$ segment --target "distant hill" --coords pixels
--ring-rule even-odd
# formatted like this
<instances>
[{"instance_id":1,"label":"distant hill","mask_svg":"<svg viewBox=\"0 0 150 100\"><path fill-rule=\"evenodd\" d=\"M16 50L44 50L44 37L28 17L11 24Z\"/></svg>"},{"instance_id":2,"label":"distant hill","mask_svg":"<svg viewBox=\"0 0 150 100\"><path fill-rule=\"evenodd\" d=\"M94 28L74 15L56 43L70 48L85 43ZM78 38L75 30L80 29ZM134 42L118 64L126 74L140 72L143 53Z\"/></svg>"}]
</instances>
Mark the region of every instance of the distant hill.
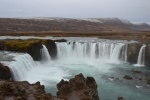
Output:
<instances>
[{"instance_id":1,"label":"distant hill","mask_svg":"<svg viewBox=\"0 0 150 100\"><path fill-rule=\"evenodd\" d=\"M25 19L17 18L19 19L4 18L0 18L0 33L11 32L104 32L102 31L109 32L117 32L142 31L150 31L150 27L149 25L145 23L139 24L134 24L129 21L123 19L113 18L85 18L79 19L63 18L59 18L45 17L43 18L35 18Z\"/></svg>"}]
</instances>

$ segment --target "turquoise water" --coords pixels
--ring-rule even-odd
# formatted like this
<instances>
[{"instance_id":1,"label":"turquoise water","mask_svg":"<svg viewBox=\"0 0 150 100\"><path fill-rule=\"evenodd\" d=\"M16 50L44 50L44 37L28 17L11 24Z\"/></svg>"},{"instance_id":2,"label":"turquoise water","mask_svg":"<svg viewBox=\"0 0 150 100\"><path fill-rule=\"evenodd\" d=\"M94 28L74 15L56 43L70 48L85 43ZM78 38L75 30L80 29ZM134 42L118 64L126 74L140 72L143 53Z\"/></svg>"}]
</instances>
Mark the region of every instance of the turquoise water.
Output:
<instances>
[{"instance_id":1,"label":"turquoise water","mask_svg":"<svg viewBox=\"0 0 150 100\"><path fill-rule=\"evenodd\" d=\"M146 71L150 70L150 68L146 67L134 67L133 65L129 64L118 63L116 64L107 63L93 62L91 60L87 61L81 61L69 62L68 60L64 60L62 61L53 61L48 63L44 65L43 64L36 67L30 70L27 74L26 79L22 79L25 80L27 80L32 83L38 81L39 81L44 85L47 92L51 92L54 95L56 95L57 90L56 88L56 84L62 79L68 80L76 75L76 74L83 73L84 76L93 76L95 79L98 85L98 90L101 100L117 100L117 97L122 96L126 99L124 100L149 100L150 88L145 89L141 88L137 88L135 84L130 85L130 82L121 82L109 80L109 77L115 77L120 78L121 81L124 81L122 77L127 74L127 75L131 73L129 72L132 70L139 70Z\"/></svg>"}]
</instances>

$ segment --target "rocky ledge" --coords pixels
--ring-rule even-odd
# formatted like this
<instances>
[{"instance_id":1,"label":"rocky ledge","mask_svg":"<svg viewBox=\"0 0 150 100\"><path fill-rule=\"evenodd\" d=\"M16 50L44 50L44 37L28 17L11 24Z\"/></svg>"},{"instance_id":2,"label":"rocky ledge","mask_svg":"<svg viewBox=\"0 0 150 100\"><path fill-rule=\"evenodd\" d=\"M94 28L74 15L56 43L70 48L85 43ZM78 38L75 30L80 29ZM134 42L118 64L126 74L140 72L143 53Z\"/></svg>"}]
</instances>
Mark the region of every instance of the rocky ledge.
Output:
<instances>
[{"instance_id":1,"label":"rocky ledge","mask_svg":"<svg viewBox=\"0 0 150 100\"><path fill-rule=\"evenodd\" d=\"M40 61L42 56L41 53L41 49L43 48L42 44L44 44L47 48L52 59L56 59L57 57L57 47L55 43L55 41L47 39L31 39L23 40L17 39L19 40L15 39L8 39L4 40L1 40L0 43L0 50L12 51L19 52L25 52L31 55L34 60L36 61Z\"/></svg>"},{"instance_id":2,"label":"rocky ledge","mask_svg":"<svg viewBox=\"0 0 150 100\"><path fill-rule=\"evenodd\" d=\"M66 100L99 100L99 98L97 88L97 84L94 78L93 77L89 77L85 78L82 74L78 74L80 75L76 75L75 78L73 78L68 81L61 80L57 85L58 90L57 95L58 98Z\"/></svg>"},{"instance_id":3,"label":"rocky ledge","mask_svg":"<svg viewBox=\"0 0 150 100\"><path fill-rule=\"evenodd\" d=\"M5 81L1 80L0 83L0 100L52 100L52 98L51 94L47 93L45 93L44 88L44 86L39 84L41 83L39 82L38 82L34 84L30 84L26 81L21 82L11 81Z\"/></svg>"},{"instance_id":4,"label":"rocky ledge","mask_svg":"<svg viewBox=\"0 0 150 100\"><path fill-rule=\"evenodd\" d=\"M57 85L58 90L57 95L56 97L51 95L50 93L46 93L43 85L40 85L40 82L36 82L35 84L30 84L26 81L19 82L11 80L11 79L6 81L2 80L0 80L0 100L99 100L99 98L97 90L97 84L94 78L93 77L89 77L85 78L82 74L78 74L80 75L77 75L73 78L68 81L61 80Z\"/></svg>"}]
</instances>

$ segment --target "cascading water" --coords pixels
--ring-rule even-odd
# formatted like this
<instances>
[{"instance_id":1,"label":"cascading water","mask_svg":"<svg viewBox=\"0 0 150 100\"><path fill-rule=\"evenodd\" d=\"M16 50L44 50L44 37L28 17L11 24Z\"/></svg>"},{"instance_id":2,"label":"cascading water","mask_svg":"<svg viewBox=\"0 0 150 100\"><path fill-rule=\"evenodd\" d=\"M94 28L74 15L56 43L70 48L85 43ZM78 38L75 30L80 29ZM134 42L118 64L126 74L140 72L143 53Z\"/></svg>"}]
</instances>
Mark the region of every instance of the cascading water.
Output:
<instances>
[{"instance_id":1,"label":"cascading water","mask_svg":"<svg viewBox=\"0 0 150 100\"><path fill-rule=\"evenodd\" d=\"M42 55L42 61L46 62L49 61L51 60L49 59L51 59L48 51L45 45L42 45L43 47L41 51Z\"/></svg>"},{"instance_id":2,"label":"cascading water","mask_svg":"<svg viewBox=\"0 0 150 100\"><path fill-rule=\"evenodd\" d=\"M29 54L12 54L16 57L12 58L15 60L10 62L7 61L3 62L5 65L9 66L10 69L13 74L14 79L18 81L24 79L26 75L26 73L34 67L36 66L36 63L35 62Z\"/></svg>"},{"instance_id":3,"label":"cascading water","mask_svg":"<svg viewBox=\"0 0 150 100\"><path fill-rule=\"evenodd\" d=\"M121 49L119 59L124 62L127 62L127 54L128 44L124 44L122 48Z\"/></svg>"},{"instance_id":4,"label":"cascading water","mask_svg":"<svg viewBox=\"0 0 150 100\"><path fill-rule=\"evenodd\" d=\"M145 64L145 49L146 45L143 45L140 49L138 57L137 64L134 65L136 66L144 66Z\"/></svg>"},{"instance_id":5,"label":"cascading water","mask_svg":"<svg viewBox=\"0 0 150 100\"><path fill-rule=\"evenodd\" d=\"M86 76L93 76L96 80L99 87L98 86L98 91L100 94L101 99L106 100L115 100L117 96L122 96L129 100L149 100L149 93L150 92L145 92L137 91L137 89L132 90L133 88L131 89L127 87L122 85L123 82L121 80L121 85L117 84L116 86L115 81L115 80L112 82L106 81L108 77L106 76L112 75L111 77L115 77L119 79L122 79L122 73L120 71L125 72L121 70L120 70L122 66L127 68L128 67L133 67L133 65L124 64L120 63L116 63L119 61L127 61L127 47L128 47L127 43L114 42L110 41L92 41L76 42L70 41L72 42L65 42L57 43L58 58L59 59L50 61L50 57L47 49L44 44L42 51L41 49L42 59L42 63L33 61L33 60L30 55L26 54L20 54L18 55L14 54L14 61L9 62L9 61L3 62L8 66L9 66L11 70L13 73L15 80L26 80L31 83L35 83L35 82L39 81L47 88L45 88L47 92L51 92L54 96L57 90L55 85L62 79L69 79L73 77L77 74L82 73ZM144 57L145 46L142 46L140 51L139 54L139 64L143 65ZM119 66L119 71L121 74L118 74L118 68ZM112 93L108 95L111 89ZM142 96L138 94L142 93L143 93ZM148 99L142 99L144 98L148 98ZM116 73L114 74L111 73Z\"/></svg>"},{"instance_id":6,"label":"cascading water","mask_svg":"<svg viewBox=\"0 0 150 100\"><path fill-rule=\"evenodd\" d=\"M122 48L124 44L120 43L115 43L99 42L94 43L96 42L69 42L67 43L57 43L58 54L58 58L62 59L65 58L70 58L87 59L101 59L99 60L105 59L109 59L111 61L119 61L119 57L121 49Z\"/></svg>"}]
</instances>

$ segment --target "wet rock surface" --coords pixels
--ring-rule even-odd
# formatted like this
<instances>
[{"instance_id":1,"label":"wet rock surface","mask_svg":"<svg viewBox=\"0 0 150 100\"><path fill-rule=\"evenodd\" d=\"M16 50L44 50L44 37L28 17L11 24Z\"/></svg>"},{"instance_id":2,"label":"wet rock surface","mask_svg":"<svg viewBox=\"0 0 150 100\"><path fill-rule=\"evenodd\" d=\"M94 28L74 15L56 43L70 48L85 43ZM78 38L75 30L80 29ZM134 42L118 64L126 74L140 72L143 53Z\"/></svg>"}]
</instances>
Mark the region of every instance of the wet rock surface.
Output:
<instances>
[{"instance_id":1,"label":"wet rock surface","mask_svg":"<svg viewBox=\"0 0 150 100\"><path fill-rule=\"evenodd\" d=\"M4 65L0 63L0 79L4 79L7 80L13 77L12 76L10 69L8 68L10 67L4 66Z\"/></svg>"},{"instance_id":2,"label":"wet rock surface","mask_svg":"<svg viewBox=\"0 0 150 100\"><path fill-rule=\"evenodd\" d=\"M137 63L137 59L139 54L140 49L142 45L143 44L137 43L132 43L127 45L129 46L126 48L128 48L127 51L127 61L131 63Z\"/></svg>"},{"instance_id":3,"label":"wet rock surface","mask_svg":"<svg viewBox=\"0 0 150 100\"><path fill-rule=\"evenodd\" d=\"M123 78L128 80L132 80L132 77L129 75L125 75Z\"/></svg>"}]
</instances>

